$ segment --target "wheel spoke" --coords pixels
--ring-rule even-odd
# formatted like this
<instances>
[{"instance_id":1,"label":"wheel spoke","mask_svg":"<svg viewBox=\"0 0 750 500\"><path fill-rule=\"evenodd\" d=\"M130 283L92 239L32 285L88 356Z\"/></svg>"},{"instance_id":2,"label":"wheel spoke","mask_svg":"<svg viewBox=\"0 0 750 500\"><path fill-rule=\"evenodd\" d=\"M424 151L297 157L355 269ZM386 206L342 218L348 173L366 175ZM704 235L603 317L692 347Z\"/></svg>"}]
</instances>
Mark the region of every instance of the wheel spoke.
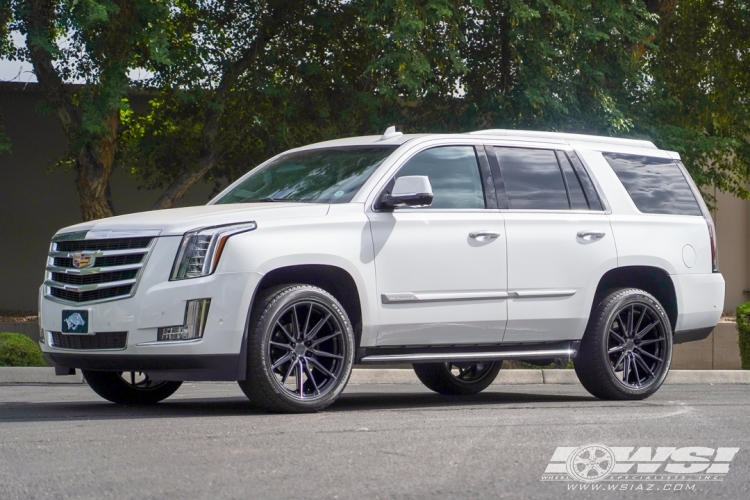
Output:
<instances>
[{"instance_id":1,"label":"wheel spoke","mask_svg":"<svg viewBox=\"0 0 750 500\"><path fill-rule=\"evenodd\" d=\"M645 308L642 309L644 310L642 310L637 323L634 328L634 331L637 332L639 331L644 317L646 316L646 312L647 312Z\"/></svg>"},{"instance_id":2,"label":"wheel spoke","mask_svg":"<svg viewBox=\"0 0 750 500\"><path fill-rule=\"evenodd\" d=\"M624 350L624 345L620 345L609 349L608 354L612 354L618 352L620 352Z\"/></svg>"},{"instance_id":3,"label":"wheel spoke","mask_svg":"<svg viewBox=\"0 0 750 500\"><path fill-rule=\"evenodd\" d=\"M295 303L292 307L292 333L295 339L296 340L301 339L300 332L299 320L297 312L297 306Z\"/></svg>"},{"instance_id":4,"label":"wheel spoke","mask_svg":"<svg viewBox=\"0 0 750 500\"><path fill-rule=\"evenodd\" d=\"M315 390L315 394L320 394L320 391L318 386L313 376L311 371L307 365L305 363L304 367L308 380L312 382L313 385Z\"/></svg>"},{"instance_id":5,"label":"wheel spoke","mask_svg":"<svg viewBox=\"0 0 750 500\"><path fill-rule=\"evenodd\" d=\"M308 349L308 352L310 352L317 356L318 356L337 359L339 360L343 360L343 356L338 355L321 351L314 349Z\"/></svg>"},{"instance_id":6,"label":"wheel spoke","mask_svg":"<svg viewBox=\"0 0 750 500\"><path fill-rule=\"evenodd\" d=\"M325 317L318 321L318 322L310 331L304 338L303 340L307 341L312 339L319 333L322 328L332 316L332 313L327 313Z\"/></svg>"},{"instance_id":7,"label":"wheel spoke","mask_svg":"<svg viewBox=\"0 0 750 500\"><path fill-rule=\"evenodd\" d=\"M616 332L610 328L609 333L615 337L621 344L625 344L626 342L626 340Z\"/></svg>"},{"instance_id":8,"label":"wheel spoke","mask_svg":"<svg viewBox=\"0 0 750 500\"><path fill-rule=\"evenodd\" d=\"M652 322L654 323L651 323L647 326L640 332L636 334L635 339L640 339L648 333L655 327L657 326L657 322Z\"/></svg>"},{"instance_id":9,"label":"wheel spoke","mask_svg":"<svg viewBox=\"0 0 750 500\"><path fill-rule=\"evenodd\" d=\"M276 324L281 330L291 343L295 343L296 341L295 339L280 322L281 321L277 321Z\"/></svg>"},{"instance_id":10,"label":"wheel spoke","mask_svg":"<svg viewBox=\"0 0 750 500\"><path fill-rule=\"evenodd\" d=\"M625 353L621 353L620 357L618 359L617 363L613 366L613 370L616 371L617 369L623 361L625 357Z\"/></svg>"},{"instance_id":11,"label":"wheel spoke","mask_svg":"<svg viewBox=\"0 0 750 500\"><path fill-rule=\"evenodd\" d=\"M635 385L640 388L640 375L638 370L638 366L634 356L631 352L630 357L635 375Z\"/></svg>"},{"instance_id":12,"label":"wheel spoke","mask_svg":"<svg viewBox=\"0 0 750 500\"><path fill-rule=\"evenodd\" d=\"M291 360L292 358L292 353L288 353L275 362L270 369L274 370L285 363Z\"/></svg>"},{"instance_id":13,"label":"wheel spoke","mask_svg":"<svg viewBox=\"0 0 750 500\"><path fill-rule=\"evenodd\" d=\"M630 371L630 360L626 353L625 356L623 367L623 382L627 384L629 379Z\"/></svg>"},{"instance_id":14,"label":"wheel spoke","mask_svg":"<svg viewBox=\"0 0 750 500\"><path fill-rule=\"evenodd\" d=\"M649 345L655 343L664 341L663 340L663 338L659 338L655 339L652 339L643 341L639 343L639 346L642 347L646 345Z\"/></svg>"},{"instance_id":15,"label":"wheel spoke","mask_svg":"<svg viewBox=\"0 0 750 500\"><path fill-rule=\"evenodd\" d=\"M297 390L298 390L300 398L304 397L303 389L302 376L302 361L300 358L297 362L296 375Z\"/></svg>"},{"instance_id":16,"label":"wheel spoke","mask_svg":"<svg viewBox=\"0 0 750 500\"><path fill-rule=\"evenodd\" d=\"M272 341L268 342L271 346L289 351L293 350L293 349L290 345L276 342Z\"/></svg>"},{"instance_id":17,"label":"wheel spoke","mask_svg":"<svg viewBox=\"0 0 750 500\"><path fill-rule=\"evenodd\" d=\"M634 333L633 330L634 308L634 304L631 304L630 313L628 317L627 330L627 336L632 337Z\"/></svg>"},{"instance_id":18,"label":"wheel spoke","mask_svg":"<svg viewBox=\"0 0 750 500\"><path fill-rule=\"evenodd\" d=\"M326 341L337 336L342 335L342 331L337 331L334 333L329 335L322 338L318 339L311 343L310 348L312 348L320 344L321 343Z\"/></svg>"},{"instance_id":19,"label":"wheel spoke","mask_svg":"<svg viewBox=\"0 0 750 500\"><path fill-rule=\"evenodd\" d=\"M337 377L316 360L311 358L309 358L310 363L314 365L314 367L320 370L329 377L334 380L337 378Z\"/></svg>"},{"instance_id":20,"label":"wheel spoke","mask_svg":"<svg viewBox=\"0 0 750 500\"><path fill-rule=\"evenodd\" d=\"M307 334L312 313L313 309L313 305L311 302L309 305L308 314L307 316L302 334L302 338L305 339L307 338Z\"/></svg>"},{"instance_id":21,"label":"wheel spoke","mask_svg":"<svg viewBox=\"0 0 750 500\"><path fill-rule=\"evenodd\" d=\"M636 346L636 348L639 352L639 355L645 355L659 362L660 362L664 361L660 358L646 351L639 346Z\"/></svg>"},{"instance_id":22,"label":"wheel spoke","mask_svg":"<svg viewBox=\"0 0 750 500\"><path fill-rule=\"evenodd\" d=\"M655 376L654 372L648 366L640 355L639 353L633 353L636 363L637 364L639 364L650 374L651 378Z\"/></svg>"},{"instance_id":23,"label":"wheel spoke","mask_svg":"<svg viewBox=\"0 0 750 500\"><path fill-rule=\"evenodd\" d=\"M286 372L281 381L281 384L284 385L289 376L293 370L296 364L296 362L291 362Z\"/></svg>"},{"instance_id":24,"label":"wheel spoke","mask_svg":"<svg viewBox=\"0 0 750 500\"><path fill-rule=\"evenodd\" d=\"M627 338L627 328L626 323L622 321L621 312L618 312L617 316L619 327L620 325L621 332L622 330Z\"/></svg>"}]
</instances>

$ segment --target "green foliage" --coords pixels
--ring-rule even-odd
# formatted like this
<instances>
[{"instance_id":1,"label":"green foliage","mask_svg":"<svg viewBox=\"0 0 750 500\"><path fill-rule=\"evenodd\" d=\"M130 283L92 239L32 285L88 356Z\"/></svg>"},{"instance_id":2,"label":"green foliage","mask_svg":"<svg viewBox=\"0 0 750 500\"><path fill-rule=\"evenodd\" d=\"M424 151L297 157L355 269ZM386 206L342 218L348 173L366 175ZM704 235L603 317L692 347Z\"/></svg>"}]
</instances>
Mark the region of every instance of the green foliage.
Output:
<instances>
[{"instance_id":1,"label":"green foliage","mask_svg":"<svg viewBox=\"0 0 750 500\"><path fill-rule=\"evenodd\" d=\"M739 346L741 359L742 369L746 370L750 369L750 302L738 306L736 313L736 322L739 338Z\"/></svg>"},{"instance_id":2,"label":"green foliage","mask_svg":"<svg viewBox=\"0 0 750 500\"><path fill-rule=\"evenodd\" d=\"M642 120L643 131L655 139L661 147L678 151L684 156L686 165L699 187L713 186L744 198L750 197L746 186L750 175L750 34L750 3L744 0L680 0L672 12L660 21L659 32L654 42L660 49L649 56L648 72L653 76L653 83L647 90L646 102L648 113Z\"/></svg>"},{"instance_id":3,"label":"green foliage","mask_svg":"<svg viewBox=\"0 0 750 500\"><path fill-rule=\"evenodd\" d=\"M19 367L37 367L46 366L41 350L36 343L24 335L16 333L4 332L0 334L0 366Z\"/></svg>"},{"instance_id":4,"label":"green foliage","mask_svg":"<svg viewBox=\"0 0 750 500\"><path fill-rule=\"evenodd\" d=\"M380 133L394 123L406 132L461 132L486 128L515 128L630 136L654 140L660 147L678 151L704 193L711 185L746 198L750 167L750 36L750 9L747 0L596 0L319 0L307 2L288 0L57 0L47 30L29 28L30 5L43 0L0 0L0 57L30 59L30 48L15 49L9 41L10 31L19 30L52 57L62 81L82 80L88 83L73 94L72 103L79 119L68 160L75 163L76 152L100 138L116 137L117 164L128 168L144 187L181 190L197 179L184 179L191 172L209 181L232 180L266 159L289 148L337 137ZM150 109L141 114L133 113L126 95L139 85L152 93ZM139 67L153 76L144 82L132 82L128 72Z\"/></svg>"}]
</instances>

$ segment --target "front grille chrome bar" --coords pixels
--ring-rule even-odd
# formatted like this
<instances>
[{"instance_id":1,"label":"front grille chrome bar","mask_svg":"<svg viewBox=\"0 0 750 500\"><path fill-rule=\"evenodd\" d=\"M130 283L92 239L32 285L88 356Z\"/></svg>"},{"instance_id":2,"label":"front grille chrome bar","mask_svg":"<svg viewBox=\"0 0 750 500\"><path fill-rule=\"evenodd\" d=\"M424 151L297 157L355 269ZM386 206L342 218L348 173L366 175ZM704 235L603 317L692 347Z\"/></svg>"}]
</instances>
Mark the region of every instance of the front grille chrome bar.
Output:
<instances>
[{"instance_id":1,"label":"front grille chrome bar","mask_svg":"<svg viewBox=\"0 0 750 500\"><path fill-rule=\"evenodd\" d=\"M91 268L79 269L54 266L47 266L46 270L49 272L61 273L75 275L82 275L97 274L111 272L124 271L143 268L143 263L137 264L107 267Z\"/></svg>"},{"instance_id":2,"label":"front grille chrome bar","mask_svg":"<svg viewBox=\"0 0 750 500\"><path fill-rule=\"evenodd\" d=\"M46 286L53 287L76 292L90 291L99 289L112 288L121 286L134 285L137 280L135 279L130 279L126 280L116 281L97 284L79 285L61 283L51 280L46 280L44 284Z\"/></svg>"},{"instance_id":3,"label":"front grille chrome bar","mask_svg":"<svg viewBox=\"0 0 750 500\"><path fill-rule=\"evenodd\" d=\"M147 261L156 243L159 232L151 230L143 231L99 231L70 233L53 238L49 254L44 285L44 294L50 300L69 305L85 305L128 298L134 295Z\"/></svg>"}]
</instances>

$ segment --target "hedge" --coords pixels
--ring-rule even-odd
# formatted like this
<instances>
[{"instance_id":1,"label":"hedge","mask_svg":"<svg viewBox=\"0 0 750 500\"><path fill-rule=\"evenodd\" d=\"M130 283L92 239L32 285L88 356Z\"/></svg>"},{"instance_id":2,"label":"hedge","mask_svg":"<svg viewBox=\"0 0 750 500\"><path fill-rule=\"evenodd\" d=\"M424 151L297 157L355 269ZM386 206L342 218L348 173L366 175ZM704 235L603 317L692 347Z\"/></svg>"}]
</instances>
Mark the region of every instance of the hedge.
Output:
<instances>
[{"instance_id":1,"label":"hedge","mask_svg":"<svg viewBox=\"0 0 750 500\"><path fill-rule=\"evenodd\" d=\"M736 313L736 322L739 339L739 345L742 369L746 370L750 369L750 302L738 306Z\"/></svg>"},{"instance_id":2,"label":"hedge","mask_svg":"<svg viewBox=\"0 0 750 500\"><path fill-rule=\"evenodd\" d=\"M4 332L0 334L0 367L41 367L46 366L41 350L36 342L21 334L15 333Z\"/></svg>"}]
</instances>

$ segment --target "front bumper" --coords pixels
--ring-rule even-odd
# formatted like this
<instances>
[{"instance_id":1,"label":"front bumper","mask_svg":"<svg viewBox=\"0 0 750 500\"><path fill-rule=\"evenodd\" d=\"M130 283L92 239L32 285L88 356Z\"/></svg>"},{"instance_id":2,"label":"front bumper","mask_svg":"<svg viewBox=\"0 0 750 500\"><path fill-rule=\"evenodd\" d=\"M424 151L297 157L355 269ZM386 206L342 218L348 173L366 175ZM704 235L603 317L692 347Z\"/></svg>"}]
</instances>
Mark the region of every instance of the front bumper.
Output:
<instances>
[{"instance_id":1,"label":"front bumper","mask_svg":"<svg viewBox=\"0 0 750 500\"><path fill-rule=\"evenodd\" d=\"M207 277L169 282L169 275L180 238L162 237L157 243L141 278L135 295L129 298L100 303L73 305L62 303L44 294L44 286L40 291L40 322L44 337L40 345L45 356L54 366L98 370L129 371L148 371L152 378L167 380L238 380L244 378L244 364L241 354L247 317L253 293L263 275L252 272L215 274ZM51 345L51 332L62 332L62 310L87 310L89 319L89 332L99 333L114 332L128 332L124 348L112 349L63 349ZM158 328L183 325L187 300L210 298L211 302L203 338L184 341L157 341Z\"/></svg>"}]
</instances>

